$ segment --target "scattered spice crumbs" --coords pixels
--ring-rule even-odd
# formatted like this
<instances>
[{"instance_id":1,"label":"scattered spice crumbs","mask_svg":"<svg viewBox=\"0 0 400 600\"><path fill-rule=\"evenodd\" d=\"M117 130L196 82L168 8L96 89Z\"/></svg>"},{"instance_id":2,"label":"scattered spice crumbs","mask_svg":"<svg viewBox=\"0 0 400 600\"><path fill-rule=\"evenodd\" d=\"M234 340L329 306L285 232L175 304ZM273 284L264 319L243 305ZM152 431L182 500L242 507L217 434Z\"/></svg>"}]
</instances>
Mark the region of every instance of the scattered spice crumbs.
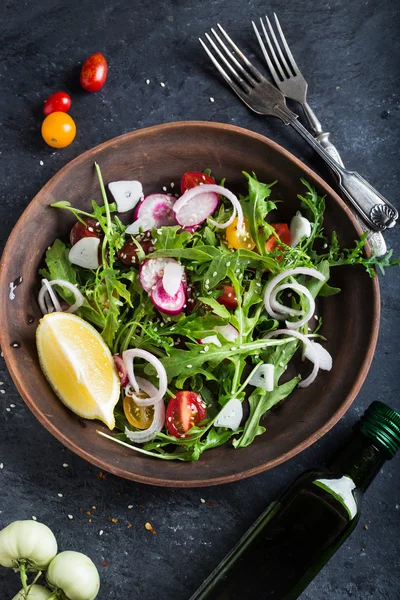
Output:
<instances>
[{"instance_id":1,"label":"scattered spice crumbs","mask_svg":"<svg viewBox=\"0 0 400 600\"><path fill-rule=\"evenodd\" d=\"M139 507L143 509L145 508L144 504L140 504Z\"/></svg>"},{"instance_id":2,"label":"scattered spice crumbs","mask_svg":"<svg viewBox=\"0 0 400 600\"><path fill-rule=\"evenodd\" d=\"M156 535L156 531L155 530L149 522L148 521L145 525L145 529L149 531L154 535Z\"/></svg>"},{"instance_id":3,"label":"scattered spice crumbs","mask_svg":"<svg viewBox=\"0 0 400 600\"><path fill-rule=\"evenodd\" d=\"M102 564L103 567L107 567L108 565L109 564L105 561L103 561Z\"/></svg>"},{"instance_id":4,"label":"scattered spice crumbs","mask_svg":"<svg viewBox=\"0 0 400 600\"><path fill-rule=\"evenodd\" d=\"M97 474L97 479L100 480L105 480L107 477L107 475L101 471Z\"/></svg>"},{"instance_id":5,"label":"scattered spice crumbs","mask_svg":"<svg viewBox=\"0 0 400 600\"><path fill-rule=\"evenodd\" d=\"M114 523L118 523L118 519L117 518L113 518L109 517L108 520L110 522Z\"/></svg>"},{"instance_id":6,"label":"scattered spice crumbs","mask_svg":"<svg viewBox=\"0 0 400 600\"><path fill-rule=\"evenodd\" d=\"M128 529L132 528L133 524L132 526L132 523L129 523L127 526Z\"/></svg>"}]
</instances>

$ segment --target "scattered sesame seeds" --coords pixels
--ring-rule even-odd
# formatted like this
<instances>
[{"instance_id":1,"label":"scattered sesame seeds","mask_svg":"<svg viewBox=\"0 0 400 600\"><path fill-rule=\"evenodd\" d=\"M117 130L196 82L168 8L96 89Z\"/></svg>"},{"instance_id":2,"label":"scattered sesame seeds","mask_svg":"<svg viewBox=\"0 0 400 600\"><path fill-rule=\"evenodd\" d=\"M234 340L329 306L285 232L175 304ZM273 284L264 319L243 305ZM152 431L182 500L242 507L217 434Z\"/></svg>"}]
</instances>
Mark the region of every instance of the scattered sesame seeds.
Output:
<instances>
[{"instance_id":1,"label":"scattered sesame seeds","mask_svg":"<svg viewBox=\"0 0 400 600\"><path fill-rule=\"evenodd\" d=\"M37 521L37 517L36 516L32 516L32 520L35 521Z\"/></svg>"},{"instance_id":2,"label":"scattered sesame seeds","mask_svg":"<svg viewBox=\"0 0 400 600\"><path fill-rule=\"evenodd\" d=\"M63 496L63 494L61 493L56 494L58 495L58 497L62 498Z\"/></svg>"},{"instance_id":3,"label":"scattered sesame seeds","mask_svg":"<svg viewBox=\"0 0 400 600\"><path fill-rule=\"evenodd\" d=\"M217 276L217 272L215 270L213 273L213 277L216 277Z\"/></svg>"},{"instance_id":4,"label":"scattered sesame seeds","mask_svg":"<svg viewBox=\"0 0 400 600\"><path fill-rule=\"evenodd\" d=\"M130 510L133 509L133 505L128 505L128 509Z\"/></svg>"},{"instance_id":5,"label":"scattered sesame seeds","mask_svg":"<svg viewBox=\"0 0 400 600\"><path fill-rule=\"evenodd\" d=\"M8 412L12 411L11 410L11 408L7 407L6 410Z\"/></svg>"},{"instance_id":6,"label":"scattered sesame seeds","mask_svg":"<svg viewBox=\"0 0 400 600\"><path fill-rule=\"evenodd\" d=\"M165 87L165 83L164 82L160 82L160 86L163 87Z\"/></svg>"},{"instance_id":7,"label":"scattered sesame seeds","mask_svg":"<svg viewBox=\"0 0 400 600\"><path fill-rule=\"evenodd\" d=\"M318 320L318 316L316 315L314 315L314 319L317 320Z\"/></svg>"},{"instance_id":8,"label":"scattered sesame seeds","mask_svg":"<svg viewBox=\"0 0 400 600\"><path fill-rule=\"evenodd\" d=\"M3 388L2 390L1 388L0 393L5 394L6 392Z\"/></svg>"},{"instance_id":9,"label":"scattered sesame seeds","mask_svg":"<svg viewBox=\"0 0 400 600\"><path fill-rule=\"evenodd\" d=\"M63 466L65 468L69 467L68 466L68 464L67 463L63 463L62 467Z\"/></svg>"},{"instance_id":10,"label":"scattered sesame seeds","mask_svg":"<svg viewBox=\"0 0 400 600\"><path fill-rule=\"evenodd\" d=\"M231 263L229 260L226 264L227 268L228 267L232 264Z\"/></svg>"},{"instance_id":11,"label":"scattered sesame seeds","mask_svg":"<svg viewBox=\"0 0 400 600\"><path fill-rule=\"evenodd\" d=\"M146 84L149 85L150 83L150 79L146 79Z\"/></svg>"},{"instance_id":12,"label":"scattered sesame seeds","mask_svg":"<svg viewBox=\"0 0 400 600\"><path fill-rule=\"evenodd\" d=\"M208 278L205 282L205 285L208 286L210 282L210 281Z\"/></svg>"},{"instance_id":13,"label":"scattered sesame seeds","mask_svg":"<svg viewBox=\"0 0 400 600\"><path fill-rule=\"evenodd\" d=\"M69 514L67 515L69 520L73 520L74 516L73 518L73 515Z\"/></svg>"},{"instance_id":14,"label":"scattered sesame seeds","mask_svg":"<svg viewBox=\"0 0 400 600\"><path fill-rule=\"evenodd\" d=\"M99 536L102 536L104 532L102 531L104 530L100 530L99 532Z\"/></svg>"},{"instance_id":15,"label":"scattered sesame seeds","mask_svg":"<svg viewBox=\"0 0 400 600\"><path fill-rule=\"evenodd\" d=\"M175 185L174 182L171 182L170 185L171 188L174 188Z\"/></svg>"},{"instance_id":16,"label":"scattered sesame seeds","mask_svg":"<svg viewBox=\"0 0 400 600\"><path fill-rule=\"evenodd\" d=\"M189 364L187 366L188 369L191 369L193 365Z\"/></svg>"},{"instance_id":17,"label":"scattered sesame seeds","mask_svg":"<svg viewBox=\"0 0 400 600\"><path fill-rule=\"evenodd\" d=\"M4 464L2 463L0 463L0 469L3 469L4 468Z\"/></svg>"},{"instance_id":18,"label":"scattered sesame seeds","mask_svg":"<svg viewBox=\"0 0 400 600\"><path fill-rule=\"evenodd\" d=\"M201 498L200 501L202 504L206 504L204 503L206 502L204 498Z\"/></svg>"},{"instance_id":19,"label":"scattered sesame seeds","mask_svg":"<svg viewBox=\"0 0 400 600\"><path fill-rule=\"evenodd\" d=\"M238 269L234 272L236 272L236 274L240 273L240 269Z\"/></svg>"},{"instance_id":20,"label":"scattered sesame seeds","mask_svg":"<svg viewBox=\"0 0 400 600\"><path fill-rule=\"evenodd\" d=\"M209 98L209 99L211 103L214 103L215 99L212 97Z\"/></svg>"},{"instance_id":21,"label":"scattered sesame seeds","mask_svg":"<svg viewBox=\"0 0 400 600\"><path fill-rule=\"evenodd\" d=\"M41 159L39 162L40 166L43 166L44 164L44 163Z\"/></svg>"},{"instance_id":22,"label":"scattered sesame seeds","mask_svg":"<svg viewBox=\"0 0 400 600\"><path fill-rule=\"evenodd\" d=\"M256 284L257 287L262 287L262 284L258 282Z\"/></svg>"}]
</instances>

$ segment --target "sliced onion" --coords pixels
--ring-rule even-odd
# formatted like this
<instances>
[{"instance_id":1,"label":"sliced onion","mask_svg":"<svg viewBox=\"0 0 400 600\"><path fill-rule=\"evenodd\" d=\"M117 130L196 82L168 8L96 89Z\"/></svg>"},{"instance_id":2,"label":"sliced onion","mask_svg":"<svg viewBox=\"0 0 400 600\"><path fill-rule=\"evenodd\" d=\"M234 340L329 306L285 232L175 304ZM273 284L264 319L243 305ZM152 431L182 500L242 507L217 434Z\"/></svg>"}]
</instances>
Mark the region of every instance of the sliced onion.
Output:
<instances>
[{"instance_id":1,"label":"sliced onion","mask_svg":"<svg viewBox=\"0 0 400 600\"><path fill-rule=\"evenodd\" d=\"M157 403L161 401L163 397L159 398L159 392L157 388L149 381L145 379L138 376L136 378L139 388L149 396L148 398L139 398L134 395L133 388L130 383L125 387L125 394L132 397L137 405L138 406L145 407L152 406ZM154 398L158 398L155 402Z\"/></svg>"},{"instance_id":2,"label":"sliced onion","mask_svg":"<svg viewBox=\"0 0 400 600\"><path fill-rule=\"evenodd\" d=\"M95 269L99 266L99 259L98 254L100 239L93 237L85 237L80 239L77 243L73 245L69 252L68 257L70 262L84 268Z\"/></svg>"},{"instance_id":3,"label":"sliced onion","mask_svg":"<svg viewBox=\"0 0 400 600\"><path fill-rule=\"evenodd\" d=\"M311 233L311 224L309 220L298 213L292 219L290 225L290 245L295 248L299 243L303 237L310 237Z\"/></svg>"},{"instance_id":4,"label":"sliced onion","mask_svg":"<svg viewBox=\"0 0 400 600\"><path fill-rule=\"evenodd\" d=\"M266 363L261 365L250 379L249 381L249 385L261 388L268 392L273 391L274 387L274 372L275 368L273 364Z\"/></svg>"},{"instance_id":5,"label":"sliced onion","mask_svg":"<svg viewBox=\"0 0 400 600\"><path fill-rule=\"evenodd\" d=\"M145 430L141 431L132 431L125 426L125 434L130 441L138 443L144 443L149 441L153 439L157 433L161 431L164 425L165 421L165 406L164 402L157 402L154 406L154 415L153 420L149 428ZM135 400L136 404L137 402L136 398Z\"/></svg>"},{"instance_id":6,"label":"sliced onion","mask_svg":"<svg viewBox=\"0 0 400 600\"><path fill-rule=\"evenodd\" d=\"M125 233L128 234L136 235L143 231L143 232L151 230L156 224L155 219L149 216L144 216L146 217L139 218L126 228Z\"/></svg>"},{"instance_id":7,"label":"sliced onion","mask_svg":"<svg viewBox=\"0 0 400 600\"><path fill-rule=\"evenodd\" d=\"M41 310L43 314L48 314L50 311L50 307L45 296L48 295L53 303L54 310L57 312L61 312L61 307L59 302L51 286L50 282L46 279L42 279L42 286L38 298L38 302Z\"/></svg>"},{"instance_id":8,"label":"sliced onion","mask_svg":"<svg viewBox=\"0 0 400 600\"><path fill-rule=\"evenodd\" d=\"M264 303L267 313L272 317L278 320L281 318L280 314L272 309L271 303L270 301L272 292L277 285L284 279L291 276L298 275L308 275L312 277L316 278L322 281L326 281L326 277L319 272L318 270L310 268L304 267L298 267L285 270L273 278L269 283L265 291L264 298Z\"/></svg>"},{"instance_id":9,"label":"sliced onion","mask_svg":"<svg viewBox=\"0 0 400 600\"><path fill-rule=\"evenodd\" d=\"M300 284L292 284L288 283L275 287L271 293L270 300L271 307L278 313L288 314L291 316L300 315L303 317L299 320L294 322L286 321L286 326L290 329L296 329L308 322L311 318L315 311L315 302L313 297L309 290L304 286ZM309 308L305 313L280 304L276 299L276 295L281 291L286 289L290 289L304 295L307 299ZM284 317L283 315L278 319L283 321Z\"/></svg>"},{"instance_id":10,"label":"sliced onion","mask_svg":"<svg viewBox=\"0 0 400 600\"><path fill-rule=\"evenodd\" d=\"M266 339L280 335L286 335L290 336L295 337L302 341L305 346L309 351L310 359L314 364L313 369L310 375L305 379L298 384L299 386L304 388L309 386L316 378L318 373L319 367L319 357L310 339L305 336L299 332L294 330L284 329L279 329L265 335L264 338Z\"/></svg>"},{"instance_id":11,"label":"sliced onion","mask_svg":"<svg viewBox=\"0 0 400 600\"><path fill-rule=\"evenodd\" d=\"M234 220L237 216L238 219L237 230L241 231L243 227L243 213L242 208L238 199L231 191L219 185L213 184L206 184L197 186L186 191L176 202L173 209L178 221L179 221L179 212L187 203L198 195L208 192L212 192L226 197L233 204L233 212L230 218L223 224L215 222L214 220L210 219L210 223L221 229L227 228ZM188 223L188 225L194 225L194 223Z\"/></svg>"},{"instance_id":12,"label":"sliced onion","mask_svg":"<svg viewBox=\"0 0 400 600\"><path fill-rule=\"evenodd\" d=\"M130 349L123 352L122 356L126 367L130 383L137 395L139 393L140 389L134 374L134 366L133 362L135 358L142 358L151 364L156 370L159 381L159 388L156 394L145 400L146 401L151 400L150 404L155 404L164 397L167 389L167 375L164 367L158 358L149 352L141 349ZM143 399L139 398L132 392L131 394L136 403L142 403Z\"/></svg>"},{"instance_id":13,"label":"sliced onion","mask_svg":"<svg viewBox=\"0 0 400 600\"><path fill-rule=\"evenodd\" d=\"M61 312L61 307L57 298L52 288L53 285L58 285L71 291L75 296L75 303L64 312L73 313L84 304L84 297L74 284L65 280L58 279L50 281L50 282L45 279L42 280L43 285L40 291L38 301L43 314L49 313L48 306L45 306L46 300L45 296L48 291L56 311Z\"/></svg>"},{"instance_id":14,"label":"sliced onion","mask_svg":"<svg viewBox=\"0 0 400 600\"><path fill-rule=\"evenodd\" d=\"M323 370L330 371L332 368L333 362L331 354L320 344L317 342L311 341L311 344L318 356L319 362L319 368ZM307 359L313 362L314 357L309 350L309 347L307 346L304 354Z\"/></svg>"},{"instance_id":15,"label":"sliced onion","mask_svg":"<svg viewBox=\"0 0 400 600\"><path fill-rule=\"evenodd\" d=\"M179 262L173 261L175 262L169 262L165 265L162 280L162 284L164 289L167 293L171 297L175 296L179 289L181 285L184 272L184 267Z\"/></svg>"},{"instance_id":16,"label":"sliced onion","mask_svg":"<svg viewBox=\"0 0 400 600\"><path fill-rule=\"evenodd\" d=\"M214 426L219 427L226 427L231 429L236 430L239 426L243 417L243 407L241 402L238 399L234 398L228 401L228 402L222 409L214 422Z\"/></svg>"}]
</instances>

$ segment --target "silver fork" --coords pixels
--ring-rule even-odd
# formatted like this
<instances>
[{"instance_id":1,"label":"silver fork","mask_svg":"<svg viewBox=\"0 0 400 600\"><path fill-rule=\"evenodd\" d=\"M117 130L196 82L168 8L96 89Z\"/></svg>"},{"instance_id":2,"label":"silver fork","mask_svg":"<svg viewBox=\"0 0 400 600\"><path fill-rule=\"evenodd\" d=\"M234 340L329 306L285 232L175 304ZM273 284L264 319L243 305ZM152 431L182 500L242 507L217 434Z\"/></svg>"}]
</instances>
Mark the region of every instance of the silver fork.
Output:
<instances>
[{"instance_id":1,"label":"silver fork","mask_svg":"<svg viewBox=\"0 0 400 600\"><path fill-rule=\"evenodd\" d=\"M371 229L375 231L382 231L395 225L398 217L398 212L386 199L365 180L358 173L349 171L337 163L321 145L298 120L296 114L289 110L286 104L284 95L264 77L248 59L219 24L217 25L226 42L235 53L232 52L214 29L211 30L214 39L206 32L205 37L221 62L219 62L204 41L200 39L201 44L209 57L224 79L238 96L250 109L259 114L279 117L287 125L291 125L325 161L336 175L340 189L358 211L361 216Z\"/></svg>"},{"instance_id":2,"label":"silver fork","mask_svg":"<svg viewBox=\"0 0 400 600\"><path fill-rule=\"evenodd\" d=\"M332 157L342 166L344 165L337 149L329 140L329 132L324 132L320 122L307 101L307 95L308 85L303 75L298 67L281 28L277 15L274 13L276 27L280 38L279 42L269 19L266 15L265 19L269 30L269 34L261 17L260 24L268 47L268 51L255 23L251 22L265 59L275 83L285 97L293 100L299 103L302 107L309 124L311 130L316 138ZM284 50L286 53L287 58L285 57Z\"/></svg>"}]
</instances>

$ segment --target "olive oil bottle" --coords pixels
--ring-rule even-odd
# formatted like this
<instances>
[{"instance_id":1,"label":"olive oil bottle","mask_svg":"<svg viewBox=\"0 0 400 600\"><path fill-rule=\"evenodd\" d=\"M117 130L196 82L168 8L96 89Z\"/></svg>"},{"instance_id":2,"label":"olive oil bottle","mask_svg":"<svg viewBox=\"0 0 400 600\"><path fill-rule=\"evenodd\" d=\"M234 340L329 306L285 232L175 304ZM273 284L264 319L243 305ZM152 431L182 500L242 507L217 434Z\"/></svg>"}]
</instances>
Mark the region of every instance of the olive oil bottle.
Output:
<instances>
[{"instance_id":1,"label":"olive oil bottle","mask_svg":"<svg viewBox=\"0 0 400 600\"><path fill-rule=\"evenodd\" d=\"M386 460L393 458L400 445L400 414L381 402L373 402L355 426L352 435L332 458L326 469L317 469L306 472L295 481L278 501L272 503L250 528L239 542L189 600L291 600L297 598L350 534L358 522L362 497Z\"/></svg>"}]
</instances>

